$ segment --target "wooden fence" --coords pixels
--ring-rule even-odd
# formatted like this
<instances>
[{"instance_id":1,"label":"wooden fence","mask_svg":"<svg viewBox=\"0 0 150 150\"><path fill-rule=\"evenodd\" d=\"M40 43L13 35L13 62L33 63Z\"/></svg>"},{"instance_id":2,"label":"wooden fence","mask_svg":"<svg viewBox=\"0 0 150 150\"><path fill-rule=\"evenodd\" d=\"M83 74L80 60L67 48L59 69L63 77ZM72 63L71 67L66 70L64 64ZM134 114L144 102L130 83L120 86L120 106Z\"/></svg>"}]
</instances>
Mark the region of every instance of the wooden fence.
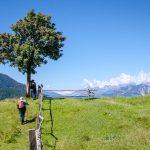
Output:
<instances>
[{"instance_id":1,"label":"wooden fence","mask_svg":"<svg viewBox=\"0 0 150 150\"><path fill-rule=\"evenodd\" d=\"M29 129L29 144L30 150L42 150L42 146L41 135L41 129L42 123L44 119L42 115L42 103L43 97L42 88L42 84L41 87L40 93L38 93L39 95L39 114L37 114L37 121L36 128L34 129Z\"/></svg>"},{"instance_id":2,"label":"wooden fence","mask_svg":"<svg viewBox=\"0 0 150 150\"><path fill-rule=\"evenodd\" d=\"M44 119L42 115L42 106L43 96L43 92L64 92L68 91L73 92L85 92L85 95L82 95L83 96L82 97L87 98L89 99L94 97L94 91L96 90L88 90L90 89L84 90L43 90L42 88L42 84L39 92L38 90L39 94L39 113L37 115L37 119L36 128L32 129L29 129L29 144L30 150L42 150L42 146L41 133L41 129L42 123ZM63 98L71 97L75 97L75 96L76 95L71 95L73 96L64 96ZM56 139L57 141L57 139L53 134L53 130L52 130L52 134ZM53 120L52 118L52 113L51 116L51 120ZM53 129L53 121L52 122L52 127ZM79 98L80 97L82 96L80 94ZM51 101L50 99L50 103L51 105ZM50 97L52 96L50 95L49 95ZM76 96L77 98L79 96Z\"/></svg>"},{"instance_id":3,"label":"wooden fence","mask_svg":"<svg viewBox=\"0 0 150 150\"><path fill-rule=\"evenodd\" d=\"M97 90L92 89L76 90L72 90L68 89L70 90L43 90L43 96L47 98L51 98L53 99L57 98L55 99L60 98L60 99L63 98L79 98L90 99L95 98L95 91ZM69 92L72 94L66 94L64 93L68 93Z\"/></svg>"}]
</instances>

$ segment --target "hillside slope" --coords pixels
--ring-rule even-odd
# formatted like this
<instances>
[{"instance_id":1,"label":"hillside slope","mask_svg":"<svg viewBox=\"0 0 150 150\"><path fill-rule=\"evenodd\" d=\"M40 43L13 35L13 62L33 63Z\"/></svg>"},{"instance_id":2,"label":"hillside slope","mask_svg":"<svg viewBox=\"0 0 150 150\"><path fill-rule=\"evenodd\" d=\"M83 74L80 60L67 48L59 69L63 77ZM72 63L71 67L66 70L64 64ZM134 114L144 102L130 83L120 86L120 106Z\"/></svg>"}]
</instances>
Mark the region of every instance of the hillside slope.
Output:
<instances>
[{"instance_id":1,"label":"hillside slope","mask_svg":"<svg viewBox=\"0 0 150 150\"><path fill-rule=\"evenodd\" d=\"M26 116L26 120L29 122L24 125L21 125L19 119L19 114L18 110L16 106L18 100L14 99L9 99L0 101L0 150L27 150L29 149L28 134L28 129L31 129L36 127L36 124L34 120L33 119L36 115L38 111L38 106L39 106L37 101L34 101L30 99L27 99L27 100L29 104L27 108Z\"/></svg>"},{"instance_id":2,"label":"hillside slope","mask_svg":"<svg viewBox=\"0 0 150 150\"><path fill-rule=\"evenodd\" d=\"M149 150L150 144L149 140L150 138L150 99L149 95L144 97L124 98L107 99L83 100L52 100L50 104L50 100L43 100L43 105L42 114L44 117L44 121L42 127L42 134L43 150L55 149L58 150L100 150ZM28 135L28 128L35 128L35 122L29 122L24 125L20 125L19 120L19 116L18 112L16 108L16 100L9 101L0 101L0 150L8 149L9 150L29 150ZM34 101L30 99L26 99L29 103L26 119L31 121L38 111L38 101ZM53 125L52 123L50 115L52 112L53 119Z\"/></svg>"},{"instance_id":3,"label":"hillside slope","mask_svg":"<svg viewBox=\"0 0 150 150\"><path fill-rule=\"evenodd\" d=\"M25 85L20 83L19 83L13 79L6 75L0 73L0 100L3 99L8 98L12 98L22 96L26 95L25 94Z\"/></svg>"},{"instance_id":4,"label":"hillside slope","mask_svg":"<svg viewBox=\"0 0 150 150\"><path fill-rule=\"evenodd\" d=\"M150 144L149 140L150 138L150 108L150 97L136 97L132 98L124 98L108 99L82 100L58 100L52 101L51 108L52 113L53 117L53 126L50 118L50 105L49 101L45 100L43 104L43 112L44 120L42 128L43 145L43 149L46 150L56 147L56 150L100 150L98 149L105 150L149 150Z\"/></svg>"},{"instance_id":5,"label":"hillside slope","mask_svg":"<svg viewBox=\"0 0 150 150\"><path fill-rule=\"evenodd\" d=\"M53 130L51 127L50 113L49 106L50 106L49 101L44 101L43 108L43 113L45 120L42 127L43 139L43 150L51 149L52 146L56 146L56 150L62 149L60 150L136 150L149 150L150 144L149 140L150 138L150 108L150 97L135 97L133 98L100 99L94 100L60 100L52 101L51 109L53 114ZM53 136L51 135L53 132Z\"/></svg>"}]
</instances>

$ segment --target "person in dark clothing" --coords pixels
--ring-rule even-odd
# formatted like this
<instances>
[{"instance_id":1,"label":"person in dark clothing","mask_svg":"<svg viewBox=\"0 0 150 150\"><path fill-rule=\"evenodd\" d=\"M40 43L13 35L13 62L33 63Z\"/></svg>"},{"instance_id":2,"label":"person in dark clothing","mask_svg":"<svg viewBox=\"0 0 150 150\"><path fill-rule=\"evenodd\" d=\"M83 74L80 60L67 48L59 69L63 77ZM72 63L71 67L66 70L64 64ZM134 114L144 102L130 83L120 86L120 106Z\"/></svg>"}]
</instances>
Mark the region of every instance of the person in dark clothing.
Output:
<instances>
[{"instance_id":1,"label":"person in dark clothing","mask_svg":"<svg viewBox=\"0 0 150 150\"><path fill-rule=\"evenodd\" d=\"M30 85L31 97L34 99L36 99L37 95L36 84L34 80L31 80Z\"/></svg>"},{"instance_id":2,"label":"person in dark clothing","mask_svg":"<svg viewBox=\"0 0 150 150\"><path fill-rule=\"evenodd\" d=\"M24 122L25 115L26 109L26 105L29 105L23 97L20 97L20 99L18 103L17 102L17 107L19 111L20 117L20 121L22 125Z\"/></svg>"}]
</instances>

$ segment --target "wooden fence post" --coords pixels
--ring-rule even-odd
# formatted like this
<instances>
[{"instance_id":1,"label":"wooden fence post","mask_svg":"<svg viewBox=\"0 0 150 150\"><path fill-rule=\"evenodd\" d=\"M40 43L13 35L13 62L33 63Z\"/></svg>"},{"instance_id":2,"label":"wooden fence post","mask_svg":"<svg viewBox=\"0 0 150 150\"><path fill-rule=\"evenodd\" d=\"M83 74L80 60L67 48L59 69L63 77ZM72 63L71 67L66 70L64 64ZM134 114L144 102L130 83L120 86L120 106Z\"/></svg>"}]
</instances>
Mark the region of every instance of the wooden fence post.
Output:
<instances>
[{"instance_id":1,"label":"wooden fence post","mask_svg":"<svg viewBox=\"0 0 150 150\"><path fill-rule=\"evenodd\" d=\"M41 150L42 148L41 137L41 133L40 129L36 129L35 131L36 139L36 150Z\"/></svg>"},{"instance_id":2,"label":"wooden fence post","mask_svg":"<svg viewBox=\"0 0 150 150\"><path fill-rule=\"evenodd\" d=\"M35 133L35 129L29 129L29 144L30 150L36 150L36 140Z\"/></svg>"}]
</instances>

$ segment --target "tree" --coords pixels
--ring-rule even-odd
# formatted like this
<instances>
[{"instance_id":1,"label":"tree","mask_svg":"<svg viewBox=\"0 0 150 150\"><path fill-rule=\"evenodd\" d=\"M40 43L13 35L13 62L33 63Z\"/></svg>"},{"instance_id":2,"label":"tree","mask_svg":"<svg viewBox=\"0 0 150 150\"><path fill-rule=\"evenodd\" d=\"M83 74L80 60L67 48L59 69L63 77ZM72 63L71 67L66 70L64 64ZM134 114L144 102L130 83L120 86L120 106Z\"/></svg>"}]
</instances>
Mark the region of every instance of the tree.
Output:
<instances>
[{"instance_id":1,"label":"tree","mask_svg":"<svg viewBox=\"0 0 150 150\"><path fill-rule=\"evenodd\" d=\"M60 49L64 46L63 41L66 39L62 36L62 32L57 32L55 26L55 24L51 22L51 17L45 15L41 13L35 13L33 9L31 11L27 13L27 15L23 20L21 19L11 26L11 28L14 33L15 34L1 33L0 36L0 63L3 64L8 63L13 67L17 67L20 72L27 75L26 92L26 96L30 96L30 90L29 85L31 78L31 74L35 74L36 72L36 68L41 66L41 64L46 64L47 62L47 58L49 58L53 60L57 60L62 56L62 52L64 52Z\"/></svg>"}]
</instances>

